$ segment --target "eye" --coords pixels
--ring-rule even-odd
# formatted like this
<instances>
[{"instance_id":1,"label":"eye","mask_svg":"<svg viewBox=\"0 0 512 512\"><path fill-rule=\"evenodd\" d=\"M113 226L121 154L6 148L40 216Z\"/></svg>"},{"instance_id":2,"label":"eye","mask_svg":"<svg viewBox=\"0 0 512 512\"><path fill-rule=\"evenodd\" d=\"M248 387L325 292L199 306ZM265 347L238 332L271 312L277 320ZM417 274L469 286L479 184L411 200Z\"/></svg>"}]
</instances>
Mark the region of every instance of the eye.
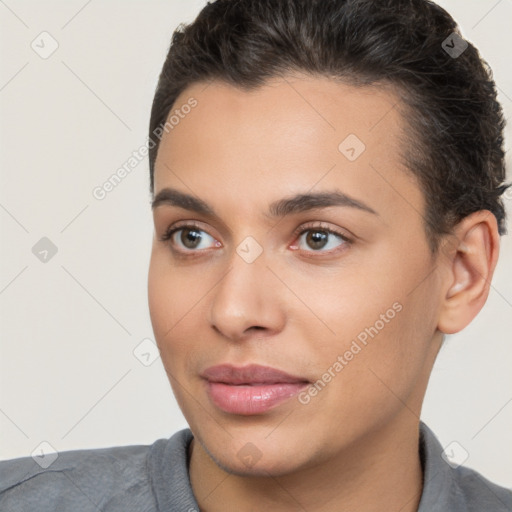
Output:
<instances>
[{"instance_id":1,"label":"eye","mask_svg":"<svg viewBox=\"0 0 512 512\"><path fill-rule=\"evenodd\" d=\"M338 248L343 247L350 244L351 240L342 233L332 229L323 225L317 225L306 227L302 226L298 232L299 238L297 243L292 246L293 249L298 249L305 250L308 252L319 252L328 253L337 251ZM308 250L308 247L313 250Z\"/></svg>"},{"instance_id":2,"label":"eye","mask_svg":"<svg viewBox=\"0 0 512 512\"><path fill-rule=\"evenodd\" d=\"M208 234L198 226L194 224L187 224L178 226L168 229L160 239L163 242L170 241L172 245L180 247L177 251L182 252L193 252L197 250L203 250L212 245L211 241L213 241L213 246L217 247L221 246L220 242L216 241L212 236Z\"/></svg>"},{"instance_id":3,"label":"eye","mask_svg":"<svg viewBox=\"0 0 512 512\"><path fill-rule=\"evenodd\" d=\"M338 251L351 243L351 240L343 233L321 224L317 224L313 226L302 226L294 232L297 242L290 246L294 250L299 249L310 253L312 252L329 253ZM163 242L169 242L175 252L182 253L193 253L213 247L222 247L222 244L197 225L189 222L188 224L183 224L168 228L166 232L158 239Z\"/></svg>"}]
</instances>

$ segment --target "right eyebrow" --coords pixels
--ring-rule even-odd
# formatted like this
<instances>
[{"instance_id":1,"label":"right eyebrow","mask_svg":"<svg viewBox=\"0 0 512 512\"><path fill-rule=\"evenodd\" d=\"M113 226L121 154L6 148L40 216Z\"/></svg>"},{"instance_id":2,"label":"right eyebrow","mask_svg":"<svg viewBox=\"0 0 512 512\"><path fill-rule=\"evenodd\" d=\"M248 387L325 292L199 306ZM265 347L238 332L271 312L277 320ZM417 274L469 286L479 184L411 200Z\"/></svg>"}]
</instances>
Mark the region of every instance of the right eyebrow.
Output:
<instances>
[{"instance_id":1,"label":"right eyebrow","mask_svg":"<svg viewBox=\"0 0 512 512\"><path fill-rule=\"evenodd\" d=\"M151 208L154 209L162 205L175 206L212 217L218 217L212 207L202 200L191 195L171 188L164 188L155 197L151 204Z\"/></svg>"}]
</instances>

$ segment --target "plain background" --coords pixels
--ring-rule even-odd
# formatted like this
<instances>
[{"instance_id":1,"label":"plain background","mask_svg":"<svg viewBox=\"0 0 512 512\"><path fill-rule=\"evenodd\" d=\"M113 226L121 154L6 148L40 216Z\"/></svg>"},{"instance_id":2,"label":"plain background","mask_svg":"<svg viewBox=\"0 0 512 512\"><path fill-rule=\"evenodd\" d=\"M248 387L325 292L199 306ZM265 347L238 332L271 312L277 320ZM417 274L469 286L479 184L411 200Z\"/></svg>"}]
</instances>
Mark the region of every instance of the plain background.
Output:
<instances>
[{"instance_id":1,"label":"plain background","mask_svg":"<svg viewBox=\"0 0 512 512\"><path fill-rule=\"evenodd\" d=\"M1 161L0 216L2 239L2 262L0 278L1 329L0 459L28 455L44 440L58 450L150 443L186 427L159 358L146 367L132 353L142 340L153 337L147 302L147 275L153 227L151 218L147 159L142 162L102 201L93 198L92 190L106 181L146 141L152 97L173 31L180 22L191 22L206 2L200 1L72 1L46 2L5 0L0 2L2 57L0 76ZM459 456L469 455L465 463L501 485L512 487L512 341L512 236L505 236L489 299L479 316L461 333L449 337L435 364L421 418L433 429L444 447L455 441ZM510 51L512 44L512 0L447 0L440 2L459 22L464 36L476 45L493 69L507 119L512 115L512 69ZM30 45L45 30L60 46L48 59L41 58ZM59 251L44 264L31 251L42 237L48 237ZM510 149L511 127L507 127L506 149ZM512 196L509 192L507 207L510 215Z\"/></svg>"}]
</instances>

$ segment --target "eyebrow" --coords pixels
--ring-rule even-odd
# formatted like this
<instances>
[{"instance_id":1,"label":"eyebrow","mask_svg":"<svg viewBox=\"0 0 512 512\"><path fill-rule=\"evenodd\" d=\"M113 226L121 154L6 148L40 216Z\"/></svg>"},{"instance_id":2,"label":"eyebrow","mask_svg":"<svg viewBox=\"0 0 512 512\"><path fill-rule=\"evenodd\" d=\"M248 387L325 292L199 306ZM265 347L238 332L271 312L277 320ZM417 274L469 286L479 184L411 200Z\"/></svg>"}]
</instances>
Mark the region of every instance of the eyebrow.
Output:
<instances>
[{"instance_id":1,"label":"eyebrow","mask_svg":"<svg viewBox=\"0 0 512 512\"><path fill-rule=\"evenodd\" d=\"M343 207L350 207L376 215L380 215L376 211L363 202L337 190L334 191L298 194L292 196L283 198L270 204L266 216L272 218L276 218L320 208L325 208L334 206ZM152 210L162 205L179 207L193 212L211 217L220 218L215 211L208 203L196 197L172 188L163 188L156 196L151 204Z\"/></svg>"}]
</instances>

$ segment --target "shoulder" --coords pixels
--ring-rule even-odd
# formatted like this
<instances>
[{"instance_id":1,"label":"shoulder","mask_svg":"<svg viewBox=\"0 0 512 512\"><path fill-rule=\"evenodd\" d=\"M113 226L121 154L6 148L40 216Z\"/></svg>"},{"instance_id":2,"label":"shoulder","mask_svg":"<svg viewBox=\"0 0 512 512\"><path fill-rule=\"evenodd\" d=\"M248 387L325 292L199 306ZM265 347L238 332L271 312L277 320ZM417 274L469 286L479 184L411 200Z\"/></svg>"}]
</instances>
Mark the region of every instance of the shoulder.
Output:
<instances>
[{"instance_id":1,"label":"shoulder","mask_svg":"<svg viewBox=\"0 0 512 512\"><path fill-rule=\"evenodd\" d=\"M108 448L66 451L39 457L24 457L0 462L0 510L5 511L37 510L42 512L71 510L92 511L102 510L147 511L156 510L147 469L147 458L151 449L163 444L167 440L160 440L151 445L124 446Z\"/></svg>"},{"instance_id":2,"label":"shoulder","mask_svg":"<svg viewBox=\"0 0 512 512\"><path fill-rule=\"evenodd\" d=\"M461 465L456 464L450 460L451 443L444 449L435 435L424 423L420 421L420 452L424 469L424 483L423 492L418 512L452 511L457 512L508 512L512 511L512 490L500 486L490 481L477 471Z\"/></svg>"},{"instance_id":3,"label":"shoulder","mask_svg":"<svg viewBox=\"0 0 512 512\"><path fill-rule=\"evenodd\" d=\"M466 504L468 512L478 512L482 510L496 512L508 512L512 511L512 490L506 488L498 485L490 481L477 471L467 467L459 466L458 468L452 469L453 473L453 478L455 483L453 491L454 495Z\"/></svg>"}]
</instances>

